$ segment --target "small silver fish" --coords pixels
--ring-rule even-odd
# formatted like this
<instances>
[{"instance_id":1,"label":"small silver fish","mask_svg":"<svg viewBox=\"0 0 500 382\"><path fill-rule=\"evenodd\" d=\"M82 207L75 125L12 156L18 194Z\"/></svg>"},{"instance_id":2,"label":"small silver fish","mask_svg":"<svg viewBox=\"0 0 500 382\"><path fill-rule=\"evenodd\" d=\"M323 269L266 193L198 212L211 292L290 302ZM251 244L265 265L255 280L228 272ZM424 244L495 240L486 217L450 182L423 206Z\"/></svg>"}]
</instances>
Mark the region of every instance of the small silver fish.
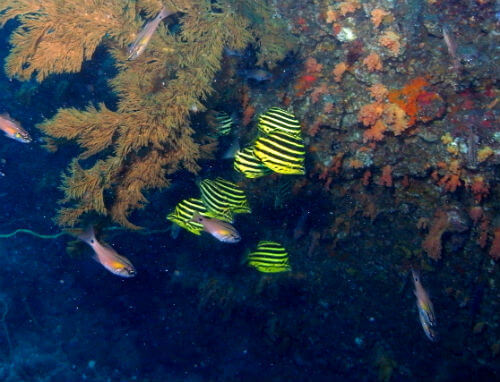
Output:
<instances>
[{"instance_id":1,"label":"small silver fish","mask_svg":"<svg viewBox=\"0 0 500 382\"><path fill-rule=\"evenodd\" d=\"M129 48L127 60L134 60L140 56L145 50L152 36L156 30L160 22L165 18L174 13L175 12L170 11L163 7L157 16L152 20L146 23L146 24L137 36L135 40Z\"/></svg>"},{"instance_id":2,"label":"small silver fish","mask_svg":"<svg viewBox=\"0 0 500 382\"><path fill-rule=\"evenodd\" d=\"M241 239L241 237L237 230L230 224L226 222L214 218L210 218L204 217L196 213L193 217L192 221L199 223L203 225L205 231L209 233L217 239L222 242L229 243L238 243Z\"/></svg>"},{"instance_id":3,"label":"small silver fish","mask_svg":"<svg viewBox=\"0 0 500 382\"><path fill-rule=\"evenodd\" d=\"M137 272L132 263L125 257L120 255L111 247L109 245L100 243L96 238L94 232L93 227L89 227L86 231L78 236L78 238L88 244L95 251L95 255L94 259L110 272L118 276L128 278L136 276Z\"/></svg>"},{"instance_id":4,"label":"small silver fish","mask_svg":"<svg viewBox=\"0 0 500 382\"><path fill-rule=\"evenodd\" d=\"M263 69L250 69L246 70L240 70L236 73L240 76L248 80L250 79L255 81L258 82L262 82L270 80L273 78L273 75L269 72Z\"/></svg>"},{"instance_id":5,"label":"small silver fish","mask_svg":"<svg viewBox=\"0 0 500 382\"><path fill-rule=\"evenodd\" d=\"M443 29L443 38L447 47L449 53L452 59L452 61L453 67L456 72L460 71L461 67L459 58L457 54L457 45L455 40L451 32L447 26L443 26L442 31Z\"/></svg>"},{"instance_id":6,"label":"small silver fish","mask_svg":"<svg viewBox=\"0 0 500 382\"><path fill-rule=\"evenodd\" d=\"M23 143L31 143L32 139L26 130L21 127L20 123L14 120L7 114L2 114L0 117L0 131L3 131L7 137Z\"/></svg>"},{"instance_id":7,"label":"small silver fish","mask_svg":"<svg viewBox=\"0 0 500 382\"><path fill-rule=\"evenodd\" d=\"M417 306L419 314L419 318L423 329L426 335L431 341L435 341L437 338L436 332L433 330L436 325L436 320L433 305L426 290L424 288L421 282L419 273L412 268L411 271L415 289L414 293L417 299Z\"/></svg>"}]
</instances>

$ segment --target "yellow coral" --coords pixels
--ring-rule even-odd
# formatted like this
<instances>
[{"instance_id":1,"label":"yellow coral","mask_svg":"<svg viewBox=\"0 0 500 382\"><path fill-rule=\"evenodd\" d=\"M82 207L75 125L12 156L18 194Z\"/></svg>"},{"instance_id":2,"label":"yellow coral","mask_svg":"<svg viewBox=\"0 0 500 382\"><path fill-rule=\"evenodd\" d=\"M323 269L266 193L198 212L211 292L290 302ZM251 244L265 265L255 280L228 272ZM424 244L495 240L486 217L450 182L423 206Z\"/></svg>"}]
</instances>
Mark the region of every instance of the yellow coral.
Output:
<instances>
[{"instance_id":1,"label":"yellow coral","mask_svg":"<svg viewBox=\"0 0 500 382\"><path fill-rule=\"evenodd\" d=\"M489 157L493 155L494 151L488 146L486 146L477 151L477 159L479 162L483 162L487 160Z\"/></svg>"},{"instance_id":2,"label":"yellow coral","mask_svg":"<svg viewBox=\"0 0 500 382\"><path fill-rule=\"evenodd\" d=\"M442 143L446 145L451 143L452 141L453 143L453 139L449 132L448 132L442 136L441 135L441 139L440 137Z\"/></svg>"}]
</instances>

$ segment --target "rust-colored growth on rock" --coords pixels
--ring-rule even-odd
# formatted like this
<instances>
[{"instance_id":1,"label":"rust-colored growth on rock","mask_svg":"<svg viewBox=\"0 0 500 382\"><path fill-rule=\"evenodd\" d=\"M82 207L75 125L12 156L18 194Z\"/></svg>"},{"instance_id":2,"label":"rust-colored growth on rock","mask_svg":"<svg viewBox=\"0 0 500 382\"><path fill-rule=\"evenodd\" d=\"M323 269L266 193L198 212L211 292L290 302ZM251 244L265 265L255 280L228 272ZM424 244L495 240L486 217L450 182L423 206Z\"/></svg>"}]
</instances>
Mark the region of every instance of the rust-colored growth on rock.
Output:
<instances>
[{"instance_id":1,"label":"rust-colored growth on rock","mask_svg":"<svg viewBox=\"0 0 500 382\"><path fill-rule=\"evenodd\" d=\"M364 166L362 161L358 159L351 159L349 162L349 166L354 169L359 169L363 167Z\"/></svg>"},{"instance_id":2,"label":"rust-colored growth on rock","mask_svg":"<svg viewBox=\"0 0 500 382\"><path fill-rule=\"evenodd\" d=\"M368 186L370 183L370 181L372 174L370 170L366 170L363 175L362 180L363 187L364 186Z\"/></svg>"},{"instance_id":3,"label":"rust-colored growth on rock","mask_svg":"<svg viewBox=\"0 0 500 382\"><path fill-rule=\"evenodd\" d=\"M245 107L243 111L243 115L242 122L243 126L246 126L251 122L253 117L255 113L255 107L254 107L251 105L247 105L247 107Z\"/></svg>"},{"instance_id":4,"label":"rust-colored growth on rock","mask_svg":"<svg viewBox=\"0 0 500 382\"><path fill-rule=\"evenodd\" d=\"M329 90L327 84L323 82L314 88L310 95L310 96L312 103L314 103L318 102L318 101L322 95L327 94Z\"/></svg>"},{"instance_id":5,"label":"rust-colored growth on rock","mask_svg":"<svg viewBox=\"0 0 500 382\"><path fill-rule=\"evenodd\" d=\"M439 187L440 185L445 190L451 192L455 192L458 187L462 185L460 178L461 173L460 164L458 160L452 160L449 165L444 163L440 162L436 165L443 167L442 166L448 170L448 173L443 176L438 182Z\"/></svg>"},{"instance_id":6,"label":"rust-colored growth on rock","mask_svg":"<svg viewBox=\"0 0 500 382\"><path fill-rule=\"evenodd\" d=\"M469 216L476 225L482 218L483 218L484 214L483 208L480 206L474 206L469 209Z\"/></svg>"},{"instance_id":7,"label":"rust-colored growth on rock","mask_svg":"<svg viewBox=\"0 0 500 382\"><path fill-rule=\"evenodd\" d=\"M317 75L322 71L323 65L318 63L316 59L314 57L310 57L306 59L305 64L305 72L306 74Z\"/></svg>"},{"instance_id":8,"label":"rust-colored growth on rock","mask_svg":"<svg viewBox=\"0 0 500 382\"><path fill-rule=\"evenodd\" d=\"M379 185L388 187L392 187L393 185L392 171L392 167L389 165L385 165L382 170L382 174L379 179L378 182Z\"/></svg>"},{"instance_id":9,"label":"rust-colored growth on rock","mask_svg":"<svg viewBox=\"0 0 500 382\"><path fill-rule=\"evenodd\" d=\"M332 72L333 73L335 82L340 82L342 79L342 77L346 70L348 70L348 66L347 63L343 62L339 62L335 67Z\"/></svg>"},{"instance_id":10,"label":"rust-colored growth on rock","mask_svg":"<svg viewBox=\"0 0 500 382\"><path fill-rule=\"evenodd\" d=\"M472 183L470 186L470 189L474 196L474 200L478 203L481 203L482 200L488 196L489 192L489 186L487 182L485 180L483 176L475 176Z\"/></svg>"},{"instance_id":11,"label":"rust-colored growth on rock","mask_svg":"<svg viewBox=\"0 0 500 382\"><path fill-rule=\"evenodd\" d=\"M483 215L482 219L481 217L481 222L479 226L479 236L477 241L478 245L482 248L485 248L488 242L488 234L489 230L490 220L487 216Z\"/></svg>"},{"instance_id":12,"label":"rust-colored growth on rock","mask_svg":"<svg viewBox=\"0 0 500 382\"><path fill-rule=\"evenodd\" d=\"M301 76L294 85L294 89L296 90L296 96L299 97L303 96L307 90L311 89L314 83L316 82L317 78L316 76L308 74Z\"/></svg>"},{"instance_id":13,"label":"rust-colored growth on rock","mask_svg":"<svg viewBox=\"0 0 500 382\"><path fill-rule=\"evenodd\" d=\"M418 97L424 93L423 87L430 85L424 77L416 77L401 89L397 89L389 91L388 98L390 102L395 104L405 111L405 112L409 117L408 125L411 126L416 122L419 110Z\"/></svg>"},{"instance_id":14,"label":"rust-colored growth on rock","mask_svg":"<svg viewBox=\"0 0 500 382\"><path fill-rule=\"evenodd\" d=\"M422 248L424 249L428 256L435 260L439 260L441 257L442 245L441 240L442 236L447 229L449 225L449 220L447 212L440 209L436 211L433 219L428 233L422 244Z\"/></svg>"},{"instance_id":15,"label":"rust-colored growth on rock","mask_svg":"<svg viewBox=\"0 0 500 382\"><path fill-rule=\"evenodd\" d=\"M494 232L494 236L492 244L490 248L489 255L496 261L500 259L500 227L497 227Z\"/></svg>"}]
</instances>

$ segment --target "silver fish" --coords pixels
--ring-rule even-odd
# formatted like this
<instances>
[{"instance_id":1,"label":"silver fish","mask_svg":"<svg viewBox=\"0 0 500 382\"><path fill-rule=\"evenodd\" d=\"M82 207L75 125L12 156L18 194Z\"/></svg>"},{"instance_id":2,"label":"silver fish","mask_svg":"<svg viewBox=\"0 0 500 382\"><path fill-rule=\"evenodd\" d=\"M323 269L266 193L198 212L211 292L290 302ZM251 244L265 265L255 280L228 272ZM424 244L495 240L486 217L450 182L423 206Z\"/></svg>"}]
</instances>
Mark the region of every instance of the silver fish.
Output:
<instances>
[{"instance_id":1,"label":"silver fish","mask_svg":"<svg viewBox=\"0 0 500 382\"><path fill-rule=\"evenodd\" d=\"M146 23L146 24L137 36L135 40L129 48L127 60L134 60L140 56L145 50L151 38L158 26L161 21L165 18L174 13L175 12L170 11L163 7L157 16L152 20Z\"/></svg>"},{"instance_id":2,"label":"silver fish","mask_svg":"<svg viewBox=\"0 0 500 382\"><path fill-rule=\"evenodd\" d=\"M238 243L241 239L241 237L237 230L230 224L226 222L214 218L210 218L204 217L196 213L193 217L192 221L199 223L203 225L205 231L209 233L217 239L222 242L229 243Z\"/></svg>"}]
</instances>

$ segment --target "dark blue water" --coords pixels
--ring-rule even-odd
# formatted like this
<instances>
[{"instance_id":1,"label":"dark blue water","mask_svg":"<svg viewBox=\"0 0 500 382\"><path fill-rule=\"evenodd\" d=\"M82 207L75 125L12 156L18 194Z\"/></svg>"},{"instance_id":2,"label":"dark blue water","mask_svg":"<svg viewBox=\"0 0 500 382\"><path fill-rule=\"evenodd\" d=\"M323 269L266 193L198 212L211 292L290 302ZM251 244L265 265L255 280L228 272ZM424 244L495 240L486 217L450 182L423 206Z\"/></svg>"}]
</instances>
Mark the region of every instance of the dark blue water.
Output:
<instances>
[{"instance_id":1,"label":"dark blue water","mask_svg":"<svg viewBox=\"0 0 500 382\"><path fill-rule=\"evenodd\" d=\"M28 145L0 136L0 381L462 381L492 381L500 379L499 281L498 264L493 255L495 231L500 226L498 108L498 74L495 70L498 15L491 2L435 4L383 4L397 19L388 18L380 28L397 30L406 46L397 58L376 46L369 12L379 3L358 7L351 19L340 15L338 5L298 4L287 1L271 13L286 24L295 44L278 63L259 63L258 42L238 51L228 49L213 83L214 91L204 102L208 110L223 110L234 116L242 148L257 136L256 117L245 127L244 93L249 96L257 115L272 106L291 107L301 122L306 140L306 176L271 175L257 179L247 179L233 170L232 160L221 158L234 139L218 137L220 148L199 161L200 171L195 175L182 169L170 175L171 188L145 191L149 204L131 214L129 219L145 229L131 231L108 219L96 219L98 238L132 261L138 276L129 279L116 276L92 259L94 251L69 233L51 238L37 235L56 235L63 231L54 220L62 198L61 175L80 150L76 141L64 141L54 153L43 148L43 132L35 126L54 116L59 108L83 108L101 103L115 111L120 98L107 83L120 71L106 44L101 45L78 73L51 74L40 83L33 79L22 81L0 70L0 110L19 122L33 139ZM383 82L388 89L399 89L417 75L431 76L432 90L442 95L444 109L400 137L390 133L367 154L357 112L368 100L367 86ZM234 225L243 237L238 244L221 243L207 233L197 236L185 230L175 233L166 217L180 200L198 196L199 180L219 176L238 182L248 196L253 213L237 215ZM267 275L247 266L244 259L260 240L280 241L290 254L291 271ZM442 230L442 260L430 259L421 247L428 231L416 229L417 220L425 217L432 227L435 210L459 211L467 228L459 231L450 223ZM426 338L419 319L410 268L418 268L436 311L438 341ZM460 160L461 184L454 194L439 188L430 176L436 163ZM493 148L488 161L478 163L463 150L453 156L440 139L450 131L457 144ZM459 45L460 74L453 71L442 33L442 24L450 25ZM8 41L20 20L10 20L0 31L0 61L2 65L13 47ZM198 143L213 136L207 127L206 113L191 113L190 120ZM384 72L371 74L362 67L362 57L375 49L384 59ZM340 41L333 32L337 26L325 21L327 11L337 11L339 27L354 29L356 41ZM340 84L333 80L332 68L345 59L353 64ZM393 167L394 187L378 186L379 175L388 163ZM470 189L476 177L486 179L490 191L479 199ZM467 214L472 206L482 206L486 217L474 224ZM169 22L169 31L175 35L182 26L182 12ZM312 56L323 68L307 74L305 61ZM329 160L341 152L345 160L336 173ZM300 77L314 75L313 87L304 89ZM474 126L463 125L463 113L474 116ZM368 169L374 176L367 187L361 182ZM361 169L348 164L352 158L363 161ZM258 76L241 76L253 70L266 70ZM247 15L251 23L263 22L253 13ZM477 244L484 230L486 246ZM234 2L245 11L246 2ZM318 133L305 133L315 125ZM407 175L411 186L402 184Z\"/></svg>"}]
</instances>

